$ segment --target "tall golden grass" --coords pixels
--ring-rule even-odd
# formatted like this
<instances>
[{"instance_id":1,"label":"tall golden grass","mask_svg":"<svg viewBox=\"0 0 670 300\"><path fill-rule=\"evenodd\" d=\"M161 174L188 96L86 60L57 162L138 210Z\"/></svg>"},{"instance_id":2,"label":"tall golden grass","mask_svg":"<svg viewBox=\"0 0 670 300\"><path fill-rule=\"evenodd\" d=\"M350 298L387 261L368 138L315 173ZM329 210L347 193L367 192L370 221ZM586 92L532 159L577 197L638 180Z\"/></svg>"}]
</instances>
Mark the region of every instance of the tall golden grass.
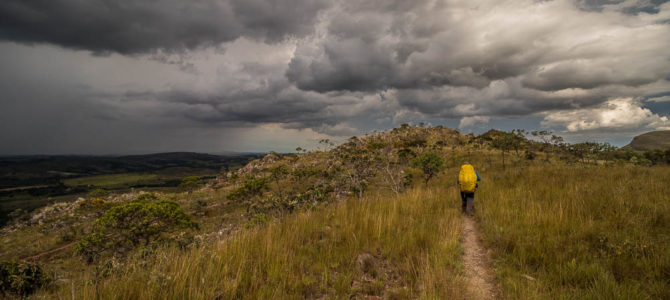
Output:
<instances>
[{"instance_id":1,"label":"tall golden grass","mask_svg":"<svg viewBox=\"0 0 670 300\"><path fill-rule=\"evenodd\" d=\"M670 167L594 166L542 164L522 168L512 168L507 171L493 170L484 176L485 181L475 200L476 214L481 226L485 244L493 250L498 277L506 299L670 299Z\"/></svg>"},{"instance_id":2,"label":"tall golden grass","mask_svg":"<svg viewBox=\"0 0 670 300\"><path fill-rule=\"evenodd\" d=\"M76 298L93 299L98 296L104 299L265 299L328 298L348 299L353 296L374 295L395 299L402 299L419 297L433 299L465 299L464 282L460 276L460 212L453 196L456 190L441 188L411 189L400 196L370 195L362 203L355 200L310 212L294 214L280 220L248 230L243 230L229 238L213 245L206 245L186 252L176 249L164 249L145 265L129 266L126 272L114 275L95 285L91 281L75 286ZM357 259L367 253L373 257L368 266L357 266ZM68 298L71 290L65 289L57 291L62 298Z\"/></svg>"},{"instance_id":3,"label":"tall golden grass","mask_svg":"<svg viewBox=\"0 0 670 300\"><path fill-rule=\"evenodd\" d=\"M390 299L468 299L462 269L460 235L460 204L456 184L458 165L465 160L473 163L483 180L475 198L475 213L484 245L491 249L497 282L505 299L670 299L670 167L638 167L627 165L568 165L558 162L529 162L513 156L506 170L500 168L499 153L492 151L447 151L443 153L449 168L426 187L421 184L395 197L376 188L368 192L364 201L350 200L302 213L295 213L249 229L242 229L225 240L185 251L174 248L160 249L156 255L145 259L131 258L119 272L96 283L92 278L75 278L74 291L77 299L266 299L324 298L335 299L369 296L380 296ZM70 298L71 285L58 285L55 290L45 291L35 296ZM373 257L371 266L359 266L357 261L367 253ZM219 215L207 217L209 229L214 229ZM207 194L211 201L222 200L224 192Z\"/></svg>"}]
</instances>

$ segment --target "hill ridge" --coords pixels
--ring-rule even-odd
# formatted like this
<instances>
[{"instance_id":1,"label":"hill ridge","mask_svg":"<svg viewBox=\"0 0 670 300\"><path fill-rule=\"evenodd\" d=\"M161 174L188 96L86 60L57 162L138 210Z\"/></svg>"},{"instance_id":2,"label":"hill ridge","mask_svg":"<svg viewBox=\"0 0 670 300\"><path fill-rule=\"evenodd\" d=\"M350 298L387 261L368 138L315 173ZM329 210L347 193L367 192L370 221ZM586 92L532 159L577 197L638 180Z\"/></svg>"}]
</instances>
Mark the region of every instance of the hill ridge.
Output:
<instances>
[{"instance_id":1,"label":"hill ridge","mask_svg":"<svg viewBox=\"0 0 670 300\"><path fill-rule=\"evenodd\" d=\"M670 149L670 130L663 130L661 131L653 131L642 134L635 136L629 144L622 148L630 149L638 151L661 150L665 150Z\"/></svg>"}]
</instances>

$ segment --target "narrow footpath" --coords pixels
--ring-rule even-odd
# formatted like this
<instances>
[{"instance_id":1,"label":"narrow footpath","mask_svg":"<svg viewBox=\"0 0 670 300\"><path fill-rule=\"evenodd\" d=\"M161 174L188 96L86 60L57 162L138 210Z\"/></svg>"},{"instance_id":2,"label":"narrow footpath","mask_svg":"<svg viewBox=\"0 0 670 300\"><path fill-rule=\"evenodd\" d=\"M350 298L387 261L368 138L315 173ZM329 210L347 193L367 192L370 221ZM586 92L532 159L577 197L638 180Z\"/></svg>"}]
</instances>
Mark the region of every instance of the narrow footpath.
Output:
<instances>
[{"instance_id":1,"label":"narrow footpath","mask_svg":"<svg viewBox=\"0 0 670 300\"><path fill-rule=\"evenodd\" d=\"M472 217L463 217L462 227L463 231L463 245L464 251L463 258L466 277L468 281L468 290L474 299L496 299L498 294L495 284L494 276L489 261L489 256L485 249L480 244L478 232L475 221Z\"/></svg>"},{"instance_id":2,"label":"narrow footpath","mask_svg":"<svg viewBox=\"0 0 670 300\"><path fill-rule=\"evenodd\" d=\"M72 242L63 246L53 249L34 255L27 257L21 258L20 261L32 261L37 260L41 258L49 256L71 247L75 245L76 243L77 242Z\"/></svg>"}]
</instances>

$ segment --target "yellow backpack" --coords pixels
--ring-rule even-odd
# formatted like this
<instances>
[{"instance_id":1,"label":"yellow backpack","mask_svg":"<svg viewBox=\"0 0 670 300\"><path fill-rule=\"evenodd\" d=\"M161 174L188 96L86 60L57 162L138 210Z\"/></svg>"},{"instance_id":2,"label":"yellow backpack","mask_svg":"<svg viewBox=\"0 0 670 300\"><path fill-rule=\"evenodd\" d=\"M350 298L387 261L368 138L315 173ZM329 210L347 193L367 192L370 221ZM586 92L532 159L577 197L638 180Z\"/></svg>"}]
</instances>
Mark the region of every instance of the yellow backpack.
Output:
<instances>
[{"instance_id":1,"label":"yellow backpack","mask_svg":"<svg viewBox=\"0 0 670 300\"><path fill-rule=\"evenodd\" d=\"M475 171L473 166L469 164L465 164L461 166L459 174L459 182L461 191L470 193L474 192L476 188L477 178Z\"/></svg>"}]
</instances>

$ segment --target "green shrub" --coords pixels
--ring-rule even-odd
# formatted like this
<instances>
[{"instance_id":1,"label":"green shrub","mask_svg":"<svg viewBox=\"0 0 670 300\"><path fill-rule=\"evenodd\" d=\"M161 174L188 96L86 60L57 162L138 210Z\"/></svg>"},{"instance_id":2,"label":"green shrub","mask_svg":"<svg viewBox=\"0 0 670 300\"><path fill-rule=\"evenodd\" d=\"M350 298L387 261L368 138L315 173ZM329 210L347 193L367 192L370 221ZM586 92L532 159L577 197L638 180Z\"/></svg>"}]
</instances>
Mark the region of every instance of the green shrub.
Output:
<instances>
[{"instance_id":1,"label":"green shrub","mask_svg":"<svg viewBox=\"0 0 670 300\"><path fill-rule=\"evenodd\" d=\"M5 262L0 262L0 291L1 295L14 294L22 297L33 293L34 291L47 285L52 281L51 277L46 274L39 265L31 263Z\"/></svg>"},{"instance_id":2,"label":"green shrub","mask_svg":"<svg viewBox=\"0 0 670 300\"><path fill-rule=\"evenodd\" d=\"M253 197L262 195L264 191L268 188L267 179L268 178L263 177L257 178L250 179L244 182L242 186L230 193L227 197L229 200L242 201L248 200Z\"/></svg>"},{"instance_id":3,"label":"green shrub","mask_svg":"<svg viewBox=\"0 0 670 300\"><path fill-rule=\"evenodd\" d=\"M132 201L139 202L146 202L158 200L158 196L153 193L145 193L141 194Z\"/></svg>"},{"instance_id":4,"label":"green shrub","mask_svg":"<svg viewBox=\"0 0 670 300\"><path fill-rule=\"evenodd\" d=\"M178 188L184 190L190 191L195 189L199 187L200 185L198 181L199 181L199 177L197 176L187 176L189 177L185 177L179 185Z\"/></svg>"},{"instance_id":5,"label":"green shrub","mask_svg":"<svg viewBox=\"0 0 670 300\"><path fill-rule=\"evenodd\" d=\"M92 198L86 199L79 203L77 210L82 211L96 211L103 210L110 206L111 204L107 202L103 201L105 200L99 197L95 197L97 198Z\"/></svg>"},{"instance_id":6,"label":"green shrub","mask_svg":"<svg viewBox=\"0 0 670 300\"><path fill-rule=\"evenodd\" d=\"M94 197L102 197L106 195L107 195L107 191L101 188L97 188L93 190L91 190L88 194L89 196Z\"/></svg>"},{"instance_id":7,"label":"green shrub","mask_svg":"<svg viewBox=\"0 0 670 300\"><path fill-rule=\"evenodd\" d=\"M206 207L207 207L207 203L206 201L201 199L199 199L192 201L189 205L189 209L194 212L197 213L202 213L204 212Z\"/></svg>"},{"instance_id":8,"label":"green shrub","mask_svg":"<svg viewBox=\"0 0 670 300\"><path fill-rule=\"evenodd\" d=\"M91 263L100 256L109 253L121 254L141 246L148 246L150 242L165 238L170 234L182 229L198 229L198 224L191 219L181 208L177 202L165 200L151 201L139 201L135 201L111 208L101 217L96 219L93 232L79 241L74 249L75 253L82 256L87 262ZM145 194L139 197L152 194Z\"/></svg>"},{"instance_id":9,"label":"green shrub","mask_svg":"<svg viewBox=\"0 0 670 300\"><path fill-rule=\"evenodd\" d=\"M253 215L253 216L246 225L247 229L248 228L255 226L261 226L266 224L269 223L269 218L266 214L262 213L258 213Z\"/></svg>"},{"instance_id":10,"label":"green shrub","mask_svg":"<svg viewBox=\"0 0 670 300\"><path fill-rule=\"evenodd\" d=\"M428 152L421 155L417 157L412 160L412 166L416 167L422 170L424 177L424 182L427 186L428 181L435 176L439 172L444 169L444 162L442 158L438 155L432 152Z\"/></svg>"}]
</instances>

